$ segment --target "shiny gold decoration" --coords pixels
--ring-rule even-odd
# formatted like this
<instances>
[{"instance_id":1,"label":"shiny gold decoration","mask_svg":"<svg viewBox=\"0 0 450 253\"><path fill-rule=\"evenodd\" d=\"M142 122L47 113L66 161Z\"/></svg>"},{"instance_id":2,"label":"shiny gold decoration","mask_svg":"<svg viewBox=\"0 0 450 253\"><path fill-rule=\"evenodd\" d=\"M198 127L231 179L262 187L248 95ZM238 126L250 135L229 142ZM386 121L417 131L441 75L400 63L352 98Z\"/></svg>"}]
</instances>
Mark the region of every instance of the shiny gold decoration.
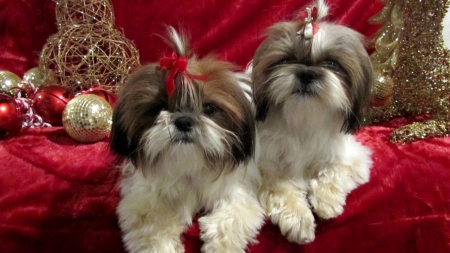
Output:
<instances>
[{"instance_id":1,"label":"shiny gold decoration","mask_svg":"<svg viewBox=\"0 0 450 253\"><path fill-rule=\"evenodd\" d=\"M13 90L13 88L17 88L20 87L21 78L15 74L11 72L7 71L0 71L0 93L4 93L13 96L19 91L17 90Z\"/></svg>"},{"instance_id":2,"label":"shiny gold decoration","mask_svg":"<svg viewBox=\"0 0 450 253\"><path fill-rule=\"evenodd\" d=\"M110 0L53 0L57 3L56 10L56 15L59 31L48 39L41 52L39 66L43 71L46 78L53 75L57 78L60 84L75 92L92 87L100 87L114 93L118 91L131 70L139 66L139 53L132 43L120 32L115 27L113 9Z\"/></svg>"},{"instance_id":3,"label":"shiny gold decoration","mask_svg":"<svg viewBox=\"0 0 450 253\"><path fill-rule=\"evenodd\" d=\"M393 92L393 89L394 85L393 80L388 72L384 72L378 71L379 72L375 72L374 78L374 82L372 87L371 96L371 105L376 107L383 106L384 106L389 102Z\"/></svg>"},{"instance_id":4,"label":"shiny gold decoration","mask_svg":"<svg viewBox=\"0 0 450 253\"><path fill-rule=\"evenodd\" d=\"M437 137L449 136L450 130L450 121L434 120L429 120L425 123L419 122L415 122L411 124L397 128L394 132L390 137L390 142L398 144L403 144L414 141L428 138Z\"/></svg>"},{"instance_id":5,"label":"shiny gold decoration","mask_svg":"<svg viewBox=\"0 0 450 253\"><path fill-rule=\"evenodd\" d=\"M403 144L410 141L432 137L442 137L450 134L448 126L450 109L450 51L444 47L442 32L442 22L449 4L448 0L430 0L424 1L402 0L388 1L398 6L404 22L398 42L398 53L396 57L396 66L392 76L394 83L393 95L390 102L386 106L378 108L372 108L372 122L382 121L401 116L412 116L430 114L434 118L421 122L415 122L395 130L390 137L392 141L399 144Z\"/></svg>"},{"instance_id":6,"label":"shiny gold decoration","mask_svg":"<svg viewBox=\"0 0 450 253\"><path fill-rule=\"evenodd\" d=\"M384 24L380 30L375 34L371 42L372 46L375 50L370 56L374 69L374 85L372 86L371 97L371 106L376 107L381 107L386 105L390 100L393 94L393 87L392 72L396 69L398 50L398 44L402 29L403 23L401 16L400 4L390 1L382 1L386 3L385 7L376 15L369 19L369 22L373 24Z\"/></svg>"},{"instance_id":7,"label":"shiny gold decoration","mask_svg":"<svg viewBox=\"0 0 450 253\"><path fill-rule=\"evenodd\" d=\"M26 82L30 82L37 87L41 87L51 85L55 85L55 83L50 83L46 84L44 81L44 76L42 72L38 67L33 67L35 68L32 68L25 73L24 74L22 80Z\"/></svg>"},{"instance_id":8,"label":"shiny gold decoration","mask_svg":"<svg viewBox=\"0 0 450 253\"><path fill-rule=\"evenodd\" d=\"M80 142L84 142L86 143L99 141L107 137L111 129L113 108L112 108L107 101L96 95L90 94L86 94L84 95L80 95L72 99L67 105L63 112L63 125L67 133L74 139Z\"/></svg>"}]
</instances>

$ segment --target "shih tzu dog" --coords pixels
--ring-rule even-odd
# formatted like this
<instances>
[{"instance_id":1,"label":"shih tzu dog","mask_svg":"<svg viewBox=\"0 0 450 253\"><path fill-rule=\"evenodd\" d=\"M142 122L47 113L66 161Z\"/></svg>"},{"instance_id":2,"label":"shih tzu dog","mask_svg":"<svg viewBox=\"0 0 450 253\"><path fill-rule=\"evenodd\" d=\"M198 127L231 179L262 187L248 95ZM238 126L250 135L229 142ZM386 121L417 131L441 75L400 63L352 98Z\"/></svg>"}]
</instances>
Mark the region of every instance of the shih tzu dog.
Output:
<instances>
[{"instance_id":1,"label":"shih tzu dog","mask_svg":"<svg viewBox=\"0 0 450 253\"><path fill-rule=\"evenodd\" d=\"M368 182L372 163L370 150L358 142L352 134L357 131L363 121L363 116L368 107L372 76L372 67L360 34L355 31L341 25L323 21L329 10L324 1L320 0L301 14L299 22L284 22L276 24L269 29L268 36L258 48L253 59L252 74L254 98L256 109L257 128L261 147L261 153L257 163L262 173L263 183L259 197L260 202L273 223L277 224L288 240L302 244L314 240L315 220L313 212L319 217L326 219L336 217L341 214L348 194L359 185Z\"/></svg>"},{"instance_id":2,"label":"shih tzu dog","mask_svg":"<svg viewBox=\"0 0 450 253\"><path fill-rule=\"evenodd\" d=\"M201 58L191 55L186 38L169 26L169 42L175 51L172 57L162 58L159 63L151 64L143 67L129 77L122 89L114 113L110 144L113 151L129 159L123 168L124 177L121 186L122 198L118 207L119 220L126 248L131 252L161 253L184 252L181 235L197 213L205 214L199 219L203 252L226 253L244 252L248 242L253 242L264 221L264 214L257 197L261 179L253 158L255 146L255 131L254 114L249 96L242 90L247 84L250 88L250 77L232 72L232 65L209 56Z\"/></svg>"}]
</instances>

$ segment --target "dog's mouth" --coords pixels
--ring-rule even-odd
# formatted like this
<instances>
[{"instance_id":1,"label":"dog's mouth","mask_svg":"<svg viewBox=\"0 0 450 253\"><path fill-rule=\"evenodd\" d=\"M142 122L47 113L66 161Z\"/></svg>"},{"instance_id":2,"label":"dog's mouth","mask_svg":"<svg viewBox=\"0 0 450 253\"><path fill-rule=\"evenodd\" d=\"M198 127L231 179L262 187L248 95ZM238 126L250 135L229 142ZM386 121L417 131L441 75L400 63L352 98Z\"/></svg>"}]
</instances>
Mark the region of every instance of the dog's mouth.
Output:
<instances>
[{"instance_id":1,"label":"dog's mouth","mask_svg":"<svg viewBox=\"0 0 450 253\"><path fill-rule=\"evenodd\" d=\"M194 143L195 141L193 140L195 140L192 134L186 133L176 133L172 136L171 140L173 143L186 144Z\"/></svg>"},{"instance_id":2,"label":"dog's mouth","mask_svg":"<svg viewBox=\"0 0 450 253\"><path fill-rule=\"evenodd\" d=\"M292 92L292 94L293 94L304 97L318 97L319 95L317 89L317 87L315 87L315 84L306 84L299 81L295 86Z\"/></svg>"}]
</instances>

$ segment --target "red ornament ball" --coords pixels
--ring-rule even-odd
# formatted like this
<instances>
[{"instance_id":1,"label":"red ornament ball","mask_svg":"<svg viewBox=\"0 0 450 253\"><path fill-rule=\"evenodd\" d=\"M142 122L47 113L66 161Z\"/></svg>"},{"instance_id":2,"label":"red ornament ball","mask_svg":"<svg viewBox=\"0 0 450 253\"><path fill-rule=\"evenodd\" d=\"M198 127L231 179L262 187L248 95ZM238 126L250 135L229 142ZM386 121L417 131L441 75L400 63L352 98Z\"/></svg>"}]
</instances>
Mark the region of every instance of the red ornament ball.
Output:
<instances>
[{"instance_id":1,"label":"red ornament ball","mask_svg":"<svg viewBox=\"0 0 450 253\"><path fill-rule=\"evenodd\" d=\"M93 94L99 96L105 100L110 104L113 109L114 107L117 99L116 95L110 92L105 89L101 88L89 88L89 89L81 93L84 94Z\"/></svg>"},{"instance_id":2,"label":"red ornament ball","mask_svg":"<svg viewBox=\"0 0 450 253\"><path fill-rule=\"evenodd\" d=\"M74 97L74 93L70 92L67 88L60 86L48 86L40 89L33 95L33 108L36 114L42 117L43 120L55 126L62 126L62 114L68 102Z\"/></svg>"},{"instance_id":3,"label":"red ornament ball","mask_svg":"<svg viewBox=\"0 0 450 253\"><path fill-rule=\"evenodd\" d=\"M0 93L0 140L5 140L19 133L22 127L22 114L19 106L14 99L14 98L8 95Z\"/></svg>"}]
</instances>

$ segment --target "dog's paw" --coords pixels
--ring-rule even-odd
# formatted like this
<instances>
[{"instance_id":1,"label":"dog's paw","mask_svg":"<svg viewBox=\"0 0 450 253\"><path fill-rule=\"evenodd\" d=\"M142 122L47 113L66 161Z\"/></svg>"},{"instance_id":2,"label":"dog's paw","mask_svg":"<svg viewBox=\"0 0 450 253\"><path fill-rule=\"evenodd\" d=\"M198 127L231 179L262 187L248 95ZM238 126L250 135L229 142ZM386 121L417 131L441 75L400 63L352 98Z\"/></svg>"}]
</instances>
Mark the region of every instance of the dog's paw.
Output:
<instances>
[{"instance_id":1,"label":"dog's paw","mask_svg":"<svg viewBox=\"0 0 450 253\"><path fill-rule=\"evenodd\" d=\"M270 191L263 192L260 196L260 200L263 207L273 223L278 225L282 234L290 241L300 244L305 244L311 242L315 239L315 222L314 217L304 196L303 193L299 192L292 188L291 191L276 192Z\"/></svg>"},{"instance_id":2,"label":"dog's paw","mask_svg":"<svg viewBox=\"0 0 450 253\"><path fill-rule=\"evenodd\" d=\"M319 179L312 179L310 183L310 188L309 201L312 207L314 212L320 217L326 219L335 218L343 213L345 203L346 195L343 190L336 185L334 185L332 181L323 180Z\"/></svg>"},{"instance_id":3,"label":"dog's paw","mask_svg":"<svg viewBox=\"0 0 450 253\"><path fill-rule=\"evenodd\" d=\"M200 236L204 243L201 249L203 253L244 253L244 248L246 243L245 240L239 231L235 231L232 225L234 221L228 217L221 217L213 215L200 217L199 221L201 232Z\"/></svg>"},{"instance_id":4,"label":"dog's paw","mask_svg":"<svg viewBox=\"0 0 450 253\"><path fill-rule=\"evenodd\" d=\"M277 221L279 226L282 233L289 241L298 243L299 244L306 244L312 242L315 238L315 221L312 213L308 208L308 211L301 214L297 212L289 213L285 212Z\"/></svg>"},{"instance_id":5,"label":"dog's paw","mask_svg":"<svg viewBox=\"0 0 450 253\"><path fill-rule=\"evenodd\" d=\"M132 239L125 236L124 240L125 240L127 248L130 253L184 253L185 251L184 246L179 238L156 238L150 239L152 238L146 238L146 240L136 238Z\"/></svg>"}]
</instances>

